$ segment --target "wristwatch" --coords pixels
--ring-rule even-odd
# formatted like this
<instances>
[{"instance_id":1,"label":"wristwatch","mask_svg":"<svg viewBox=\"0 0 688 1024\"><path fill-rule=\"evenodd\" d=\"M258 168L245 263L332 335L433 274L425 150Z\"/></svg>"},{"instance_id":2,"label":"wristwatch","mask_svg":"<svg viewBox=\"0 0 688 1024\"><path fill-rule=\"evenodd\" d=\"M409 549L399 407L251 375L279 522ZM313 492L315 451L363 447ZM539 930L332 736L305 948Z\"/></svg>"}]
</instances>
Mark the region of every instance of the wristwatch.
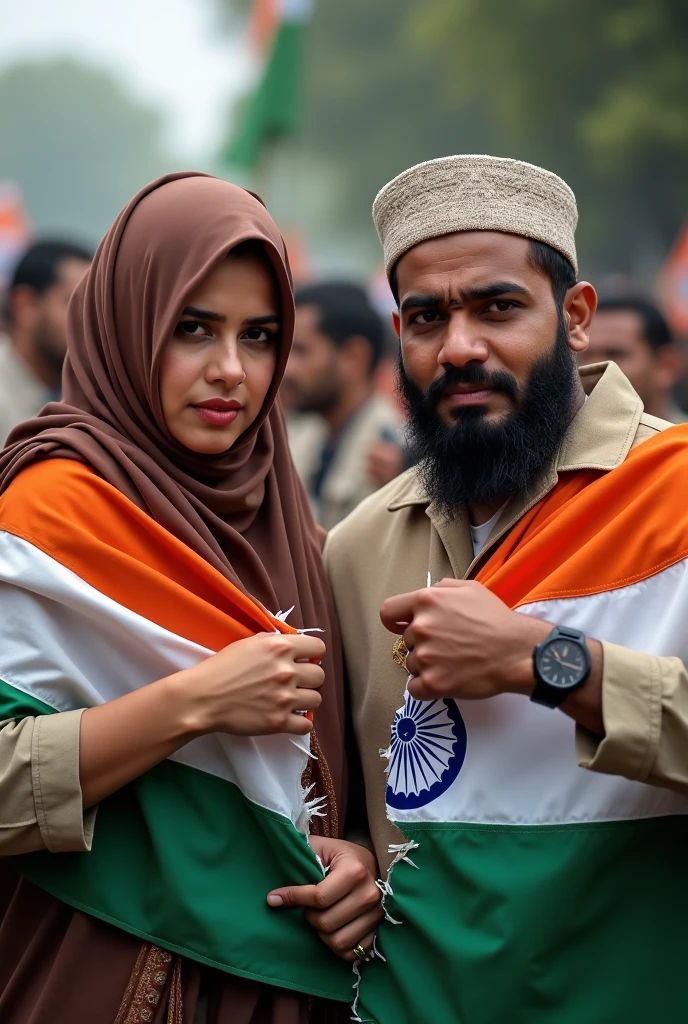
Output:
<instances>
[{"instance_id":1,"label":"wristwatch","mask_svg":"<svg viewBox=\"0 0 688 1024\"><path fill-rule=\"evenodd\" d=\"M536 646L533 653L533 664L536 683L531 695L531 701L552 708L558 708L568 695L580 688L589 676L591 668L591 662L585 635L580 631L572 628L556 626L543 642Z\"/></svg>"}]
</instances>

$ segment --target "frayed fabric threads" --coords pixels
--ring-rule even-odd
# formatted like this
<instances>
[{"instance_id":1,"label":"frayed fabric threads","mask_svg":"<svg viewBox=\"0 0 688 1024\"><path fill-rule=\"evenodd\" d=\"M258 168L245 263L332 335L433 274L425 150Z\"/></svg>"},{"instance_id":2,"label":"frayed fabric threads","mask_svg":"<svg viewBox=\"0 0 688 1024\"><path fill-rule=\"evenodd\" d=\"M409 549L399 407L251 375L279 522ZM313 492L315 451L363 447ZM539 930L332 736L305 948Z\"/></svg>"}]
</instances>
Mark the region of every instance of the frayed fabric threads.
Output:
<instances>
[{"instance_id":1,"label":"frayed fabric threads","mask_svg":"<svg viewBox=\"0 0 688 1024\"><path fill-rule=\"evenodd\" d=\"M377 881L376 884L382 894L382 906L385 916L385 920L394 925L401 925L403 922L396 919L390 914L386 904L387 897L394 895L391 883L391 878L392 872L397 863L403 862L407 863L418 871L418 867L408 855L411 851L418 848L419 844L413 841L400 844L393 844L389 846L388 852L395 855L389 867L386 879Z\"/></svg>"},{"instance_id":2,"label":"frayed fabric threads","mask_svg":"<svg viewBox=\"0 0 688 1024\"><path fill-rule=\"evenodd\" d=\"M393 844L388 847L388 852L394 856L388 870L386 880L379 879L376 883L382 894L382 905L386 921L395 925L400 925L404 923L392 917L385 904L386 898L393 895L393 891L390 881L392 870L397 864L403 862L418 870L418 865L407 855L420 846L415 840L399 844ZM356 962L351 966L355 976L354 987L354 998L351 1009L353 1014L350 1019L358 1024L368 1024L358 1013L360 998L361 972L362 963ZM386 959L377 946L377 933L373 941L373 945L367 960L379 959L386 963Z\"/></svg>"},{"instance_id":3,"label":"frayed fabric threads","mask_svg":"<svg viewBox=\"0 0 688 1024\"><path fill-rule=\"evenodd\" d=\"M327 796L321 796L308 800L308 796L315 788L315 783L313 783L303 792L303 807L296 823L297 829L306 835L309 833L309 824L314 817L327 818L327 813L325 809L327 804Z\"/></svg>"}]
</instances>

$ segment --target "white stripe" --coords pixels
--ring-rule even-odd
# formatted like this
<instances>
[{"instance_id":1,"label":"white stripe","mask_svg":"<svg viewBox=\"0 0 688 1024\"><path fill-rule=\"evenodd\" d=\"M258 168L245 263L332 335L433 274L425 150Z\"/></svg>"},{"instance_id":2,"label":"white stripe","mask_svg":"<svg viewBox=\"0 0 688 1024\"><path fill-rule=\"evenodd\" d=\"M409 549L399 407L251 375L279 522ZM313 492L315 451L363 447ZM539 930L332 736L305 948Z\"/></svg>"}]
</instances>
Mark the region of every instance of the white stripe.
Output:
<instances>
[{"instance_id":1,"label":"white stripe","mask_svg":"<svg viewBox=\"0 0 688 1024\"><path fill-rule=\"evenodd\" d=\"M213 652L174 634L115 602L29 542L0 530L0 678L60 711L102 704L180 670L198 664ZM236 784L250 800L290 818L295 824L303 817L302 774L309 755L309 738L280 735L256 738L211 734L188 743L170 758Z\"/></svg>"},{"instance_id":2,"label":"white stripe","mask_svg":"<svg viewBox=\"0 0 688 1024\"><path fill-rule=\"evenodd\" d=\"M427 805L410 811L388 807L388 814L395 821L448 821L493 824L549 824L621 820L688 813L688 798L668 790L590 771L576 766L573 721L561 712L543 708L518 695L508 694L487 700L457 702L467 730L466 758L456 780L445 792ZM684 561L650 578L621 589L585 597L538 602L520 608L519 612L556 624L580 629L589 636L650 654L677 656L688 664L688 562Z\"/></svg>"}]
</instances>

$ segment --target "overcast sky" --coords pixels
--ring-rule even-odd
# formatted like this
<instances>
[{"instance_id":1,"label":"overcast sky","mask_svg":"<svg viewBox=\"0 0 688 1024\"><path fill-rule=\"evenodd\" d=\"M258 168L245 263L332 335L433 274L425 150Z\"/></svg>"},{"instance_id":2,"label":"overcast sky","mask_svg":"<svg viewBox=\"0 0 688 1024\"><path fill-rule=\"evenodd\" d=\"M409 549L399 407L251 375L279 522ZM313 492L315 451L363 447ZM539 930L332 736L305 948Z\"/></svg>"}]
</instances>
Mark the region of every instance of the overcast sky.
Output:
<instances>
[{"instance_id":1,"label":"overcast sky","mask_svg":"<svg viewBox=\"0 0 688 1024\"><path fill-rule=\"evenodd\" d=\"M0 4L0 69L29 57L72 56L114 72L130 93L162 111L167 127L166 140L173 153L186 157L206 158L223 135L227 101L245 89L255 71L240 34L234 39L221 36L212 22L212 0L33 0L6 0Z\"/></svg>"}]
</instances>

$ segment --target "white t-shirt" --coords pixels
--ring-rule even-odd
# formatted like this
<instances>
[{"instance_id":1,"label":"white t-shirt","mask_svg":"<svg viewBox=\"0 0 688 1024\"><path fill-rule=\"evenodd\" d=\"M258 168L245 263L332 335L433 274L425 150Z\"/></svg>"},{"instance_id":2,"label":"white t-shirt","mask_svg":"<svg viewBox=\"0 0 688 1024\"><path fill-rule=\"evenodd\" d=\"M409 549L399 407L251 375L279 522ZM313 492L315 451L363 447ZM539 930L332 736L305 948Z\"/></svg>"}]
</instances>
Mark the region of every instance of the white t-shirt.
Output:
<instances>
[{"instance_id":1,"label":"white t-shirt","mask_svg":"<svg viewBox=\"0 0 688 1024\"><path fill-rule=\"evenodd\" d=\"M483 547L499 518L506 504L506 502L488 521L478 526L470 525L471 534L474 556L475 558Z\"/></svg>"}]
</instances>

